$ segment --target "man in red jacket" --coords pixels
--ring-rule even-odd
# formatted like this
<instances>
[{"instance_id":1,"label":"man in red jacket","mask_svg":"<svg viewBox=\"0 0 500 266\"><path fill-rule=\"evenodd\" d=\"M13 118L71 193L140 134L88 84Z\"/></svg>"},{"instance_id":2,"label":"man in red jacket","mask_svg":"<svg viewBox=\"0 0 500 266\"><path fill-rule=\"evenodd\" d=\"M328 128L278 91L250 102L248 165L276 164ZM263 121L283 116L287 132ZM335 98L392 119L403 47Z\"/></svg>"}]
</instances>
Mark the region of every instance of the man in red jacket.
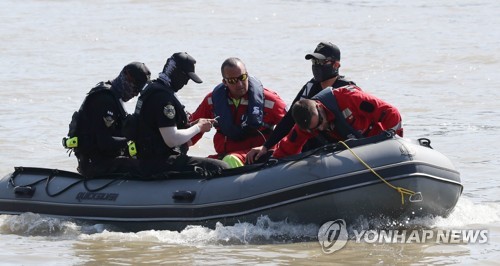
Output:
<instances>
[{"instance_id":1,"label":"man in red jacket","mask_svg":"<svg viewBox=\"0 0 500 266\"><path fill-rule=\"evenodd\" d=\"M373 136L381 133L386 130L394 130L398 135L403 136L402 120L399 111L391 105L365 92L353 85L348 85L337 89L331 88L324 89L324 90L311 99L302 99L295 103L292 108L292 115L296 124L287 136L277 144L277 148L273 154L273 157L280 158L300 153L304 144L311 138L320 135L326 144L330 142L334 142L351 138L360 138Z\"/></svg>"},{"instance_id":2,"label":"man in red jacket","mask_svg":"<svg viewBox=\"0 0 500 266\"><path fill-rule=\"evenodd\" d=\"M302 98L310 99L323 90L329 87L337 88L348 85L357 85L352 81L339 74L341 55L340 50L338 46L328 41L323 41L317 45L313 53L306 54L304 59L312 61L311 71L312 69L313 78L304 85L292 102L291 106ZM252 163L265 160L272 151L272 148L289 133L295 124L292 117L290 110L276 127L272 134L264 144L263 146L251 149L247 155L247 162ZM320 146L320 140L312 137L303 148L303 152Z\"/></svg>"},{"instance_id":3,"label":"man in red jacket","mask_svg":"<svg viewBox=\"0 0 500 266\"><path fill-rule=\"evenodd\" d=\"M222 82L214 88L212 92L207 95L197 109L191 116L190 122L194 122L201 118L217 118L216 126L217 131L214 136L214 147L217 154L209 157L223 159L232 167L244 166L247 152L254 147L261 146L267 139L276 125L286 114L286 104L276 93L269 89L263 87L262 82L248 74L245 64L238 58L231 57L225 60L221 66ZM201 137L203 132L192 138L192 144L196 143Z\"/></svg>"}]
</instances>

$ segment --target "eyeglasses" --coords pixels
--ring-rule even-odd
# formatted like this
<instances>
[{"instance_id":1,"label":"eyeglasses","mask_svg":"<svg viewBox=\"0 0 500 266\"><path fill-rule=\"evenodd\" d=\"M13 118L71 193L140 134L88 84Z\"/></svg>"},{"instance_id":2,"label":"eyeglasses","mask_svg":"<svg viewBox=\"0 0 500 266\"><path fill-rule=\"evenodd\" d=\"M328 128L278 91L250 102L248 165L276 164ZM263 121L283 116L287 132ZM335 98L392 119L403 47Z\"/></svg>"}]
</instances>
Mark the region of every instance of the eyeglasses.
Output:
<instances>
[{"instance_id":1,"label":"eyeglasses","mask_svg":"<svg viewBox=\"0 0 500 266\"><path fill-rule=\"evenodd\" d=\"M228 78L223 79L230 84L235 84L239 81L238 80L242 81L246 81L248 78L248 73L246 73L239 76L240 77Z\"/></svg>"},{"instance_id":2,"label":"eyeglasses","mask_svg":"<svg viewBox=\"0 0 500 266\"><path fill-rule=\"evenodd\" d=\"M318 116L318 121L317 125L313 128L308 129L307 131L311 133L313 131L318 129L323 123L323 118L318 107L315 108L317 108Z\"/></svg>"},{"instance_id":3,"label":"eyeglasses","mask_svg":"<svg viewBox=\"0 0 500 266\"><path fill-rule=\"evenodd\" d=\"M331 60L323 59L311 59L313 65L319 65L332 64L332 61Z\"/></svg>"}]
</instances>

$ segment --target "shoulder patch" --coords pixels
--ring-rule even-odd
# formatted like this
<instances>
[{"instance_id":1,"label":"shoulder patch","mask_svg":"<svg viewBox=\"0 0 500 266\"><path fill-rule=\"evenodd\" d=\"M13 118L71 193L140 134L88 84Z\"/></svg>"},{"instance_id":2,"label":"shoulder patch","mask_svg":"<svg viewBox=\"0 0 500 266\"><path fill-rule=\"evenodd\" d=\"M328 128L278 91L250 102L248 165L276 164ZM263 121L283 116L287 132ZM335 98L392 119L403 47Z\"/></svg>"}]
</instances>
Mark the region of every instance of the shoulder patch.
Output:
<instances>
[{"instance_id":1,"label":"shoulder patch","mask_svg":"<svg viewBox=\"0 0 500 266\"><path fill-rule=\"evenodd\" d=\"M375 105L374 105L371 103L367 101L362 101L360 104L359 108L363 111L364 111L368 113L372 113L375 109Z\"/></svg>"},{"instance_id":2,"label":"shoulder patch","mask_svg":"<svg viewBox=\"0 0 500 266\"><path fill-rule=\"evenodd\" d=\"M115 121L112 116L107 116L103 117L104 122L107 128L108 126L108 128L111 127L114 123Z\"/></svg>"},{"instance_id":3,"label":"shoulder patch","mask_svg":"<svg viewBox=\"0 0 500 266\"><path fill-rule=\"evenodd\" d=\"M174 119L174 118L176 114L176 112L174 106L170 104L169 104L164 107L163 112L166 117L170 119Z\"/></svg>"}]
</instances>

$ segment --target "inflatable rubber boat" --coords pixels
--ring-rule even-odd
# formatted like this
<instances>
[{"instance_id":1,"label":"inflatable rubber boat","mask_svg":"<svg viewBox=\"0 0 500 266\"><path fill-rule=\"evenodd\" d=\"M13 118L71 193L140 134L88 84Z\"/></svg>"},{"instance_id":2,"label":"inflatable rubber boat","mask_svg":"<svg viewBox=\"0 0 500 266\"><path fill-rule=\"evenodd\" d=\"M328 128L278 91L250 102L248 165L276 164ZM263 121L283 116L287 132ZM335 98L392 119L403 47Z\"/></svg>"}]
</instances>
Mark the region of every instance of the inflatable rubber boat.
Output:
<instances>
[{"instance_id":1,"label":"inflatable rubber boat","mask_svg":"<svg viewBox=\"0 0 500 266\"><path fill-rule=\"evenodd\" d=\"M272 220L287 220L294 223L307 224L312 223L320 225L331 220L341 219L352 221L360 217L384 217L395 219L430 216L448 216L454 208L462 192L459 173L448 158L432 148L428 139L409 140L389 133L378 136L359 140L351 140L329 145L295 156L280 160L271 159L265 163L225 170L217 175L201 175L194 173L174 174L162 179L144 180L131 179L124 176L112 176L96 179L87 179L76 173L54 169L18 167L0 180L0 214L18 214L30 212L51 216L116 224L139 230L160 228L181 229L188 225L202 225L212 227L218 222L225 224L244 222L254 223L259 216L267 215Z\"/></svg>"}]
</instances>

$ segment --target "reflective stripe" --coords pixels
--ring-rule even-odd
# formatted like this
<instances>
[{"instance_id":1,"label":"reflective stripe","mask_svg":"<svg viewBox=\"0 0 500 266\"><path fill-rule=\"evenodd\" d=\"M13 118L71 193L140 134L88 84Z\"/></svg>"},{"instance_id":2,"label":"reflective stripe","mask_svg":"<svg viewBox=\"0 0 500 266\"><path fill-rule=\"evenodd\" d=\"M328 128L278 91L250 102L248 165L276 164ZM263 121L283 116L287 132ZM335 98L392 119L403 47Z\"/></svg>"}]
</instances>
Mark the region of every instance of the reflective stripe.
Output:
<instances>
[{"instance_id":1,"label":"reflective stripe","mask_svg":"<svg viewBox=\"0 0 500 266\"><path fill-rule=\"evenodd\" d=\"M343 110L342 113L344 117L344 118L348 118L348 117L352 116L352 113L350 109L348 108L347 108Z\"/></svg>"},{"instance_id":2,"label":"reflective stripe","mask_svg":"<svg viewBox=\"0 0 500 266\"><path fill-rule=\"evenodd\" d=\"M275 104L275 101L267 100L265 100L264 105L265 108L273 109Z\"/></svg>"},{"instance_id":3,"label":"reflective stripe","mask_svg":"<svg viewBox=\"0 0 500 266\"><path fill-rule=\"evenodd\" d=\"M398 124L391 128L392 130L396 131L402 128L402 124L400 121Z\"/></svg>"},{"instance_id":4,"label":"reflective stripe","mask_svg":"<svg viewBox=\"0 0 500 266\"><path fill-rule=\"evenodd\" d=\"M358 88L354 85L346 85L348 86L344 86L344 88L350 91L354 91L358 89L355 88Z\"/></svg>"}]
</instances>

